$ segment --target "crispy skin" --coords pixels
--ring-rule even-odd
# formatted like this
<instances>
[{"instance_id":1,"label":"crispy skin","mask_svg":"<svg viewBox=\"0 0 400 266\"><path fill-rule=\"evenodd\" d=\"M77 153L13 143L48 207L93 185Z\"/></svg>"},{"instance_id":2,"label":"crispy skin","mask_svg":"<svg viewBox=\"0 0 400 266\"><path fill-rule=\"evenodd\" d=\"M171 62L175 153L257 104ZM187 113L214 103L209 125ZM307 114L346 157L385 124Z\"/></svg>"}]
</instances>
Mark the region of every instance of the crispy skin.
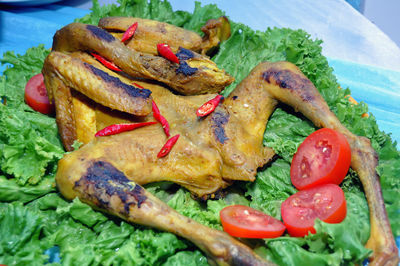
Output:
<instances>
[{"instance_id":1,"label":"crispy skin","mask_svg":"<svg viewBox=\"0 0 400 266\"><path fill-rule=\"evenodd\" d=\"M84 144L86 144L93 140L96 132L112 124L125 123L142 122L146 120L146 116L138 116L102 105L87 97L75 90L72 90L72 104L74 109L75 127L76 136L78 141ZM111 76L119 79L126 84L131 84L135 81L133 80L118 74L116 72L112 71L105 67L91 56L86 53L80 52L75 52L71 54L71 56L79 59L86 63L90 64Z\"/></svg>"},{"instance_id":2,"label":"crispy skin","mask_svg":"<svg viewBox=\"0 0 400 266\"><path fill-rule=\"evenodd\" d=\"M42 71L45 78L44 79L46 89L47 89L50 100L54 100L55 106L56 116L56 120L58 127L59 133L64 146L67 151L73 150L72 145L77 138L77 135L75 123L75 118L74 111L72 103L73 102L70 88L65 85L65 84L47 64L44 64Z\"/></svg>"},{"instance_id":3,"label":"crispy skin","mask_svg":"<svg viewBox=\"0 0 400 266\"><path fill-rule=\"evenodd\" d=\"M184 60L179 65L171 62L159 56L141 53L127 47L108 32L95 26L78 23L71 23L55 33L53 41L53 50L66 53L70 52L83 51L96 52L114 63L125 72L130 75L136 77L141 77L159 81L164 83L181 93L188 95L217 92L221 91L224 87L232 83L234 79L224 71L219 69L214 62L205 57L195 53L191 59Z\"/></svg>"},{"instance_id":4,"label":"crispy skin","mask_svg":"<svg viewBox=\"0 0 400 266\"><path fill-rule=\"evenodd\" d=\"M99 103L110 108L141 116L148 115L151 111L151 102L150 91L139 89L122 82L116 77L112 76L101 70L79 59L77 55L72 56L53 51L49 54L44 63L43 71L46 87L51 99L55 98L56 118L61 138L65 148L69 151L73 150L72 145L75 140L85 143L89 142L93 137L96 131L96 121L95 102ZM72 88L76 89L71 91Z\"/></svg>"},{"instance_id":5,"label":"crispy skin","mask_svg":"<svg viewBox=\"0 0 400 266\"><path fill-rule=\"evenodd\" d=\"M253 132L255 127L249 127L241 122L231 110L223 105L217 108L215 112L204 119L199 119L196 115L197 108L216 95L182 96L175 95L165 88L159 85L136 81L152 91L152 96L162 113L171 124L171 134L181 134L180 140L169 156L162 160L154 160L159 150L166 140L160 125L117 135L111 140L107 138L99 138L75 154L89 150L96 150L110 162L120 161L119 169L126 173L129 178L140 184L144 184L164 180L174 181L187 188L198 196L203 197L229 185L225 180L233 180L254 181L257 168L262 166L270 160L274 154L272 150L263 146L262 141L267 120L269 115L263 115L263 120L260 124L259 135ZM274 107L269 104L271 98L266 98L266 103L259 113L270 114ZM105 126L116 121L106 113L102 112L103 121L97 121ZM152 113L141 121L153 121ZM239 88L243 86L247 88L247 82L243 82ZM91 155L87 154L86 158L90 161ZM110 144L116 148L109 150ZM137 167L141 167L141 171L137 171ZM106 118L110 121L103 122Z\"/></svg>"},{"instance_id":6,"label":"crispy skin","mask_svg":"<svg viewBox=\"0 0 400 266\"><path fill-rule=\"evenodd\" d=\"M202 37L196 33L170 24L148 19L129 17L107 17L100 19L98 26L112 33L116 38L121 39L123 34L133 23L138 22L138 26L135 33L134 38L132 38L126 42L127 47L135 50L141 52L154 55L158 54L156 45L159 43L167 43L175 54L180 46L181 47L197 52L201 50Z\"/></svg>"},{"instance_id":7,"label":"crispy skin","mask_svg":"<svg viewBox=\"0 0 400 266\"><path fill-rule=\"evenodd\" d=\"M216 95L209 95L185 97L175 95L161 86L152 84L151 88L153 97L158 105L161 112L167 119L171 126L171 135L182 134L170 155L162 159L157 159L157 154L167 139L160 125L156 125L114 136L113 138L99 138L74 153L77 157L70 157L70 160L78 160L79 154L85 154L83 163L90 161L95 156L99 156L109 162L118 162L116 167L125 173L129 179L133 180L139 184L144 184L164 180L169 180L177 183L187 188L195 194L200 197L214 192L229 185L226 180L238 180L253 181L258 167L264 165L273 155L273 150L262 146L262 137L253 137L222 105L213 114L204 119L198 119L195 113L198 107ZM152 120L151 115L145 120ZM89 151L96 150L96 154Z\"/></svg>"},{"instance_id":8,"label":"crispy skin","mask_svg":"<svg viewBox=\"0 0 400 266\"><path fill-rule=\"evenodd\" d=\"M209 51L215 48L223 41L229 38L231 32L229 20L225 17L221 17L217 19L210 19L201 29L204 33L203 37L194 32L170 24L147 19L128 17L107 17L100 19L98 26L110 32L117 39L122 39L123 33L133 24L137 21L138 25L134 37L126 42L127 47L140 52L156 55L158 54L156 46L159 43L167 43L171 48L174 53L178 52L179 46L205 55Z\"/></svg>"},{"instance_id":9,"label":"crispy skin","mask_svg":"<svg viewBox=\"0 0 400 266\"><path fill-rule=\"evenodd\" d=\"M75 89L95 101L107 107L136 115L144 116L151 112L151 91L138 88L122 82L117 78L110 75L96 67L95 67L69 55L54 51L49 54L44 63L46 66L45 78L48 76L47 71L55 72L57 77L60 78L67 87Z\"/></svg>"},{"instance_id":10,"label":"crispy skin","mask_svg":"<svg viewBox=\"0 0 400 266\"><path fill-rule=\"evenodd\" d=\"M77 140L82 143L86 143L90 142L97 131L96 128L96 121L95 102L89 98L75 90L71 90L72 94L72 104L74 116L76 136Z\"/></svg>"}]
</instances>

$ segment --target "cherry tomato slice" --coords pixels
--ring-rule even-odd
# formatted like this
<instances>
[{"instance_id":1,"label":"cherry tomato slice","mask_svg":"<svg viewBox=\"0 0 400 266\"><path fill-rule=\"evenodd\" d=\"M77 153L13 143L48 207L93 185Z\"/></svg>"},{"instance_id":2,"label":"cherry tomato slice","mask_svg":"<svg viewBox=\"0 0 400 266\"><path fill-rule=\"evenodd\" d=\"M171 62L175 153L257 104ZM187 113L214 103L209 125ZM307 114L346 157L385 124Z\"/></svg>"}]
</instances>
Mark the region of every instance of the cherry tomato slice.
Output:
<instances>
[{"instance_id":1,"label":"cherry tomato slice","mask_svg":"<svg viewBox=\"0 0 400 266\"><path fill-rule=\"evenodd\" d=\"M331 183L335 184L339 184L342 182L346 175L350 166L351 158L351 153L350 146L345 137L341 133L329 128L322 128L309 135L299 147L292 161L290 174L293 185L300 190L310 188L318 185Z\"/></svg>"},{"instance_id":2,"label":"cherry tomato slice","mask_svg":"<svg viewBox=\"0 0 400 266\"><path fill-rule=\"evenodd\" d=\"M37 74L30 79L27 83L25 89L25 100L28 105L34 110L40 112L44 114L50 114L54 111L54 107L52 103L50 103L48 98L46 89L44 83L44 79L42 74Z\"/></svg>"},{"instance_id":3,"label":"cherry tomato slice","mask_svg":"<svg viewBox=\"0 0 400 266\"><path fill-rule=\"evenodd\" d=\"M290 235L296 237L302 237L308 234L308 232L315 233L314 222L316 218L328 223L340 223L346 216L347 208L344 193L338 185L334 184L325 184L310 189L302 190L291 196L282 203L281 210L282 219Z\"/></svg>"},{"instance_id":4,"label":"cherry tomato slice","mask_svg":"<svg viewBox=\"0 0 400 266\"><path fill-rule=\"evenodd\" d=\"M220 215L221 222L223 227L224 231L231 235L235 237L250 238L275 238L281 236L285 230L285 227L282 222L264 213L249 207L241 205L232 205L225 208L221 210Z\"/></svg>"}]
</instances>

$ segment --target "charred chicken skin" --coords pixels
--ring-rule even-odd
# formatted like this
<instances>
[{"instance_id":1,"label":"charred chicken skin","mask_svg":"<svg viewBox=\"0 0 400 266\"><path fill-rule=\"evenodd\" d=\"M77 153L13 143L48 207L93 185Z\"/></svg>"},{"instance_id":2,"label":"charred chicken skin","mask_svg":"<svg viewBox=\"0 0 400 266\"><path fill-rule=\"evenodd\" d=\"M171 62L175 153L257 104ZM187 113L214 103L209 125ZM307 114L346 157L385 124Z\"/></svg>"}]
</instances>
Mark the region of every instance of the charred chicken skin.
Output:
<instances>
[{"instance_id":1,"label":"charred chicken skin","mask_svg":"<svg viewBox=\"0 0 400 266\"><path fill-rule=\"evenodd\" d=\"M189 95L218 92L233 82L233 78L222 70L218 69L215 63L205 56L192 52L189 57L184 51L177 56L184 61L179 64L173 63L162 57L144 53L138 51L127 47L119 40L106 31L96 26L77 23L71 23L60 30L54 35L52 50L66 53L80 51L97 53L115 64L126 73L132 76L156 80L160 82L164 83L182 94Z\"/></svg>"},{"instance_id":2,"label":"charred chicken skin","mask_svg":"<svg viewBox=\"0 0 400 266\"><path fill-rule=\"evenodd\" d=\"M88 25L75 25L66 31L56 33L54 50L46 60L43 70L47 89L56 102L57 119L62 137L67 148L72 140L78 139L87 144L77 150L65 155L60 161L56 179L57 185L62 194L69 199L77 197L94 207L133 222L172 232L193 242L206 254L211 262L222 265L267 265L271 263L261 259L246 246L224 233L203 226L177 213L145 190L141 185L157 181L170 181L180 184L199 197L204 197L226 187L234 180L254 181L258 168L270 161L274 154L274 150L263 146L263 136L267 122L279 101L288 104L309 118L316 126L333 128L346 136L352 151L351 167L357 172L363 184L370 209L371 234L367 246L374 251L371 263L375 265L398 265L397 251L383 202L378 175L375 170L378 159L368 139L354 135L341 124L312 83L305 77L297 67L288 62L260 63L209 116L200 119L196 115L197 108L217 94L189 96L176 95L158 83L134 79L143 89L133 86L131 77L119 75L106 69L89 56L78 51L94 50L112 60L130 76L153 78L140 72L145 66L140 59L139 52L127 52L133 56L114 55L128 51L115 41L109 42L95 34L91 36L101 43L92 46L78 40L72 47L62 48L56 40L73 37L75 30L88 30ZM161 112L171 125L171 135L180 134L179 139L167 157L157 158L157 154L167 139L160 124L150 126L112 136L94 138L94 132L109 124L128 121L153 121L149 102L150 96L157 104ZM92 97L90 92L95 84L97 95ZM119 101L128 107L110 104ZM171 86L171 84L161 79L155 79ZM171 63L164 62L167 70Z\"/></svg>"}]
</instances>

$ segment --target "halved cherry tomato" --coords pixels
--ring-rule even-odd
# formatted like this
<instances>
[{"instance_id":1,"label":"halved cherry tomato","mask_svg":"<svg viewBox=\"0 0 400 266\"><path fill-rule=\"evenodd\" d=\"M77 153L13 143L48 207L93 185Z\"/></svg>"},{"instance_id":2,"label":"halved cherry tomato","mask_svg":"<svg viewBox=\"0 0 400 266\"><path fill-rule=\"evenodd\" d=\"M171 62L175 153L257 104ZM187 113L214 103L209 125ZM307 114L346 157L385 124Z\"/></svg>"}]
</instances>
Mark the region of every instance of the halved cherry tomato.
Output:
<instances>
[{"instance_id":1,"label":"halved cherry tomato","mask_svg":"<svg viewBox=\"0 0 400 266\"><path fill-rule=\"evenodd\" d=\"M347 173L351 162L351 153L350 146L344 135L330 128L322 128L309 135L299 147L292 161L290 174L293 185L300 190L310 188L318 185L331 183L336 184L340 184L343 180Z\"/></svg>"},{"instance_id":2,"label":"halved cherry tomato","mask_svg":"<svg viewBox=\"0 0 400 266\"><path fill-rule=\"evenodd\" d=\"M49 101L44 83L44 79L42 74L37 74L30 79L27 83L25 89L25 100L28 105L33 109L44 114L51 114L54 110L53 104Z\"/></svg>"},{"instance_id":3,"label":"halved cherry tomato","mask_svg":"<svg viewBox=\"0 0 400 266\"><path fill-rule=\"evenodd\" d=\"M232 205L225 208L221 210L220 215L221 222L223 227L224 231L231 235L236 237L249 238L275 238L281 236L285 230L285 227L282 222L264 213L249 207L241 205Z\"/></svg>"},{"instance_id":4,"label":"halved cherry tomato","mask_svg":"<svg viewBox=\"0 0 400 266\"><path fill-rule=\"evenodd\" d=\"M302 190L291 196L282 203L281 210L282 219L290 235L296 237L302 237L308 234L308 232L315 233L314 222L316 218L328 223L340 223L346 216L347 208L344 193L338 185L332 184L325 184L310 189Z\"/></svg>"}]
</instances>

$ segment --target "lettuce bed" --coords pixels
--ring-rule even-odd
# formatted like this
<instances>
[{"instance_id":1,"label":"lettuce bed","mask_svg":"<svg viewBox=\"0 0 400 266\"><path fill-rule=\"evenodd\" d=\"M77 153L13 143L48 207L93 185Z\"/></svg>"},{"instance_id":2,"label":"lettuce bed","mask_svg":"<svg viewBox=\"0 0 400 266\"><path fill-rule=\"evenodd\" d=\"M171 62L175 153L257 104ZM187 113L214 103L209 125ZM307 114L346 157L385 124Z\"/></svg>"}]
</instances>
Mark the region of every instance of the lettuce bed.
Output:
<instances>
[{"instance_id":1,"label":"lettuce bed","mask_svg":"<svg viewBox=\"0 0 400 266\"><path fill-rule=\"evenodd\" d=\"M10 63L13 67L6 69L0 79L0 125L0 262L9 265L41 265L49 261L48 250L56 248L64 265L207 265L207 261L203 254L189 242L172 234L130 224L95 211L78 200L71 202L65 201L54 188L54 177L58 161L64 154L54 119L34 112L24 102L24 87L28 79L41 70L43 61L49 51L41 46L29 49L24 56L6 52L0 63ZM400 236L400 202L396 200L400 190L400 154L390 137L379 130L373 116L362 118L362 114L368 111L366 104L352 105L344 98L350 91L340 88L326 60L321 54L321 41L311 39L305 31L273 28L263 32L256 32L244 25L232 22L232 37L223 43L213 59L218 65L236 78L236 82L223 91L226 96L260 61L287 60L296 64L317 87L333 111L352 132L370 138L380 157L379 171L386 205L394 234ZM273 114L268 124L263 143L274 149L279 156L269 167L259 172L255 183L238 182L230 188L226 198L201 203L192 199L187 191L167 182L148 185L147 189L181 213L213 228L220 229L219 212L223 207L234 203L248 205L280 218L280 203L296 191L290 182L289 172L291 159L298 146L306 136L316 129L311 123L285 106L280 106ZM286 236L271 240L253 242L257 253L281 265L323 264L354 264L363 261L371 252L363 247L369 236L368 207L357 175L351 171L342 185L348 204L348 215L343 223L332 225L316 221L317 234L300 239ZM92 13L77 21L96 25L101 16L134 16L159 20L199 32L206 20L225 14L214 5L202 6L197 2L193 14L181 11L173 12L168 1L150 0L120 0L120 4L100 7L95 0Z\"/></svg>"}]
</instances>

